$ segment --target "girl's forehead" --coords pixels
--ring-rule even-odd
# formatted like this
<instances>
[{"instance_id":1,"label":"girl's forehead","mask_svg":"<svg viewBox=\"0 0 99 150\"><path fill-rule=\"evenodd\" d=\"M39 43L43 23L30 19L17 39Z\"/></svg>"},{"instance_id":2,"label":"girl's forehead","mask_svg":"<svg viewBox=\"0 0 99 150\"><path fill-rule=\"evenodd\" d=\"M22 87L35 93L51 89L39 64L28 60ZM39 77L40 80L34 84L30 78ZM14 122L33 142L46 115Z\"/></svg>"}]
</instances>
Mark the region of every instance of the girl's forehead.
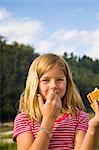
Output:
<instances>
[{"instance_id":1,"label":"girl's forehead","mask_svg":"<svg viewBox=\"0 0 99 150\"><path fill-rule=\"evenodd\" d=\"M60 76L64 76L65 75L63 69L56 65L54 66L51 67L51 69L50 67L48 71L43 74L43 76L52 75Z\"/></svg>"}]
</instances>

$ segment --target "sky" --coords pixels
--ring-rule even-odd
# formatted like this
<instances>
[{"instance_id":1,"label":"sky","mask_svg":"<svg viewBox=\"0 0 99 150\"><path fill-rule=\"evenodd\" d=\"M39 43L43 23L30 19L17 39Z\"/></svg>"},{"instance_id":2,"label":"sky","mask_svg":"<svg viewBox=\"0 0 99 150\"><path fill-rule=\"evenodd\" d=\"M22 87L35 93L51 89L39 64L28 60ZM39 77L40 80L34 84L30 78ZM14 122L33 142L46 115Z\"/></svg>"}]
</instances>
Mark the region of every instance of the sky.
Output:
<instances>
[{"instance_id":1,"label":"sky","mask_svg":"<svg viewBox=\"0 0 99 150\"><path fill-rule=\"evenodd\" d=\"M0 34L5 37L6 37L8 43L11 43L15 41L22 43L27 45L28 44L35 48L35 52L39 52L40 54L47 53L54 53L62 55L63 55L66 51L69 56L72 52L75 56L81 57L84 55L86 55L94 59L99 59L99 0L0 0Z\"/></svg>"}]
</instances>

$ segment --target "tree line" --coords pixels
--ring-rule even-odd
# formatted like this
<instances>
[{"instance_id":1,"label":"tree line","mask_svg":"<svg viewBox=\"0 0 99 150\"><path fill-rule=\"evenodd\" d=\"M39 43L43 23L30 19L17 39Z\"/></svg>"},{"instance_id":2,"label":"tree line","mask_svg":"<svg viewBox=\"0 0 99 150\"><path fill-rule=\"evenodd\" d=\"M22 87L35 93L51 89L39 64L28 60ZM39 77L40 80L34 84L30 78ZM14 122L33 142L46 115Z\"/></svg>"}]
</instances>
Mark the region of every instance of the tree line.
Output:
<instances>
[{"instance_id":1,"label":"tree line","mask_svg":"<svg viewBox=\"0 0 99 150\"><path fill-rule=\"evenodd\" d=\"M24 90L25 84L26 79L29 67L31 63L34 59L40 55L40 54L35 52L35 50L32 46L28 45L20 44L16 42L14 42L10 44L7 43L6 39L2 36L0 36L0 121L12 121L16 115L18 109L18 105L21 92ZM63 57L68 63L72 71L73 76L76 84L79 90L84 103L88 113L92 111L88 102L87 99L86 95L96 87L99 88L99 59L94 60L91 58L85 55L83 57L79 58L72 53L69 56L66 51L63 55Z\"/></svg>"}]
</instances>

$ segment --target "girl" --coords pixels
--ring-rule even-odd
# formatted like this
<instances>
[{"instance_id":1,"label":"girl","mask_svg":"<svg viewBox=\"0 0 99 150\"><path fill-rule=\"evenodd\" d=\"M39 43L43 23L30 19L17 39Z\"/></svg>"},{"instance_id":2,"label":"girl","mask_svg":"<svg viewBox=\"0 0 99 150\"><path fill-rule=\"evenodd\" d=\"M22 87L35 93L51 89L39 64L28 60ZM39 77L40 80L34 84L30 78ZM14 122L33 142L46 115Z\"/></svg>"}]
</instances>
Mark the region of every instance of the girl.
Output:
<instances>
[{"instance_id":1,"label":"girl","mask_svg":"<svg viewBox=\"0 0 99 150\"><path fill-rule=\"evenodd\" d=\"M17 149L20 150L77 150L95 150L96 148L99 130L99 106L96 101L96 113L95 117L91 120L89 124L89 129L88 126L88 115L84 111L84 106L75 84L73 81L72 75L70 69L68 65L64 59L54 54L46 54L36 58L31 65L29 71L26 83L25 89L20 98L19 113L15 118L14 127L13 138L17 143ZM93 143L93 139L95 140ZM94 136L95 133L95 138Z\"/></svg>"}]
</instances>

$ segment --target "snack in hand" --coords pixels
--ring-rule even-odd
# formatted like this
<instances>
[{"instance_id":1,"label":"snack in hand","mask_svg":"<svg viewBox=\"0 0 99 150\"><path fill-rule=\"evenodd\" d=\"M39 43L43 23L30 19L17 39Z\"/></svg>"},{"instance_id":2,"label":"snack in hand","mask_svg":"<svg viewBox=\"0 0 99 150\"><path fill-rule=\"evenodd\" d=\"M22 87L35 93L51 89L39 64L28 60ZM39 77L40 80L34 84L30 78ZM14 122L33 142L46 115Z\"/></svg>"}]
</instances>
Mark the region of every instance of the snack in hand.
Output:
<instances>
[{"instance_id":1,"label":"snack in hand","mask_svg":"<svg viewBox=\"0 0 99 150\"><path fill-rule=\"evenodd\" d=\"M95 113L95 105L94 104L95 100L98 100L99 102L99 89L95 88L94 91L90 92L87 96L88 99L90 103L91 108L94 110Z\"/></svg>"}]
</instances>

